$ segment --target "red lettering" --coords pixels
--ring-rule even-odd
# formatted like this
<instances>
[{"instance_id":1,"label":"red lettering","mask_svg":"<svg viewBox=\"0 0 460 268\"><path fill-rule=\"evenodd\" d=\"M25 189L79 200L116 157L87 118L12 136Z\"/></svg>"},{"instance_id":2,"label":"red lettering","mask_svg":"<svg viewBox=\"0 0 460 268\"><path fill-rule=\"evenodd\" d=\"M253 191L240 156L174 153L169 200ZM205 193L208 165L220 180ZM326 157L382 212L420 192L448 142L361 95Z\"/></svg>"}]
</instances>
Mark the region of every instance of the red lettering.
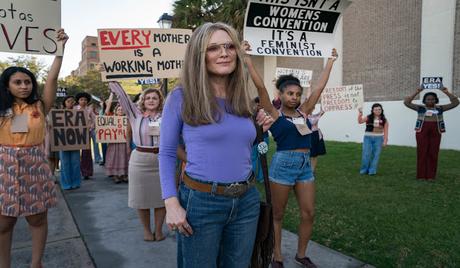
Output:
<instances>
[{"instance_id":1,"label":"red lettering","mask_svg":"<svg viewBox=\"0 0 460 268\"><path fill-rule=\"evenodd\" d=\"M107 31L102 31L101 30L100 35L101 46L109 46L110 44L107 39Z\"/></svg>"},{"instance_id":2,"label":"red lettering","mask_svg":"<svg viewBox=\"0 0 460 268\"><path fill-rule=\"evenodd\" d=\"M121 33L122 43L124 46L128 46L131 45L131 44L128 39L128 36L129 30L122 30Z\"/></svg>"},{"instance_id":3,"label":"red lettering","mask_svg":"<svg viewBox=\"0 0 460 268\"><path fill-rule=\"evenodd\" d=\"M102 139L102 134L104 134L104 129L99 129L98 134L97 132L97 137L99 141Z\"/></svg>"},{"instance_id":4,"label":"red lettering","mask_svg":"<svg viewBox=\"0 0 460 268\"><path fill-rule=\"evenodd\" d=\"M151 34L151 31L150 30L146 32L145 32L143 29L142 34L145 38L145 44L148 45L149 45L149 38Z\"/></svg>"},{"instance_id":5,"label":"red lettering","mask_svg":"<svg viewBox=\"0 0 460 268\"><path fill-rule=\"evenodd\" d=\"M108 34L110 41L112 45L116 45L120 35L120 31L119 33L118 31L114 37L114 33L112 32L108 32Z\"/></svg>"},{"instance_id":6,"label":"red lettering","mask_svg":"<svg viewBox=\"0 0 460 268\"><path fill-rule=\"evenodd\" d=\"M132 33L132 42L134 46L136 44L136 40L140 46L141 44L142 46L142 42L139 40L138 36L139 38L140 32L137 30L133 30Z\"/></svg>"},{"instance_id":7,"label":"red lettering","mask_svg":"<svg viewBox=\"0 0 460 268\"><path fill-rule=\"evenodd\" d=\"M20 33L22 30L22 25L19 29L14 39L13 43L11 43L8 32L4 24L1 24L2 30L6 40L10 49L13 49Z\"/></svg>"}]
</instances>

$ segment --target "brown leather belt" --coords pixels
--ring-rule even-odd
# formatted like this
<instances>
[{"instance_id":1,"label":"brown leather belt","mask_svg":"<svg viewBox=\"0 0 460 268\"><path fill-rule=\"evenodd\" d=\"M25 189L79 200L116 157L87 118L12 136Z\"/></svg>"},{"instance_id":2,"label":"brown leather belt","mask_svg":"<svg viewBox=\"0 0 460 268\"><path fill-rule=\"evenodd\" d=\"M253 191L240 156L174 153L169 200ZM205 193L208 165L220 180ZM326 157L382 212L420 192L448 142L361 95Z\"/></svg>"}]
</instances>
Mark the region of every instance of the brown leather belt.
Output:
<instances>
[{"instance_id":1,"label":"brown leather belt","mask_svg":"<svg viewBox=\"0 0 460 268\"><path fill-rule=\"evenodd\" d=\"M159 152L159 148L157 147L150 148L142 147L136 147L135 149L140 152L149 153L158 154Z\"/></svg>"},{"instance_id":2,"label":"brown leather belt","mask_svg":"<svg viewBox=\"0 0 460 268\"><path fill-rule=\"evenodd\" d=\"M226 185L217 185L213 192L213 183L208 183L202 182L195 180L190 177L184 172L183 181L189 188L202 192L211 193L228 197L238 197L244 194L248 189L255 184L255 178L253 173L248 180L240 182L233 183Z\"/></svg>"}]
</instances>

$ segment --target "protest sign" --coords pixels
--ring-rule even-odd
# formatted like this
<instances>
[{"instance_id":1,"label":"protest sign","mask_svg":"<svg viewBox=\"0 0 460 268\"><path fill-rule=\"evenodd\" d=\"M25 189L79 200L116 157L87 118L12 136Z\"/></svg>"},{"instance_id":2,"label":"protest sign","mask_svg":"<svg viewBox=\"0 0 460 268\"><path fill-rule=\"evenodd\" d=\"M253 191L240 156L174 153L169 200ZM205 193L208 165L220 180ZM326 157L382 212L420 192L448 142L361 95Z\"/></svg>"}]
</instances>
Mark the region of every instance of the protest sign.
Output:
<instances>
[{"instance_id":1,"label":"protest sign","mask_svg":"<svg viewBox=\"0 0 460 268\"><path fill-rule=\"evenodd\" d=\"M126 116L96 116L96 141L100 143L126 143L127 139L127 134L128 120Z\"/></svg>"},{"instance_id":2,"label":"protest sign","mask_svg":"<svg viewBox=\"0 0 460 268\"><path fill-rule=\"evenodd\" d=\"M152 78L172 78L179 77L183 64L184 57L187 44L191 36L192 31L185 29L142 29L98 29L98 39L100 55L100 60L102 67L102 81L115 81L127 79Z\"/></svg>"},{"instance_id":3,"label":"protest sign","mask_svg":"<svg viewBox=\"0 0 460 268\"><path fill-rule=\"evenodd\" d=\"M423 90L428 89L442 89L443 87L443 78L441 77L423 77L422 82L422 88Z\"/></svg>"},{"instance_id":4,"label":"protest sign","mask_svg":"<svg viewBox=\"0 0 460 268\"><path fill-rule=\"evenodd\" d=\"M313 71L311 70L298 69L286 68L276 68L276 72L275 75L277 80L279 76L284 75L289 75L291 74L298 78L302 87L309 87L309 82L312 78L312 75Z\"/></svg>"},{"instance_id":5,"label":"protest sign","mask_svg":"<svg viewBox=\"0 0 460 268\"><path fill-rule=\"evenodd\" d=\"M333 48L333 35L339 18L342 12L349 4L349 0L323 0L319 1L299 0L280 0L270 1L250 0L247 7L244 28L244 40L248 41L252 48L251 54L257 55L280 56L303 57L329 57Z\"/></svg>"},{"instance_id":6,"label":"protest sign","mask_svg":"<svg viewBox=\"0 0 460 268\"><path fill-rule=\"evenodd\" d=\"M138 85L151 85L160 84L161 82L161 80L156 78L147 78L145 79L138 79L137 82Z\"/></svg>"},{"instance_id":7,"label":"protest sign","mask_svg":"<svg viewBox=\"0 0 460 268\"><path fill-rule=\"evenodd\" d=\"M90 141L88 119L86 112L83 110L55 109L50 110L52 130L50 134L51 138L51 151L65 151L74 150L89 149Z\"/></svg>"},{"instance_id":8,"label":"protest sign","mask_svg":"<svg viewBox=\"0 0 460 268\"><path fill-rule=\"evenodd\" d=\"M57 88L56 93L56 97L66 97L67 95L67 89L65 88L59 88L61 87Z\"/></svg>"},{"instance_id":9,"label":"protest sign","mask_svg":"<svg viewBox=\"0 0 460 268\"><path fill-rule=\"evenodd\" d=\"M327 112L328 111L353 110L363 107L364 100L363 89L363 85L359 84L360 85L352 85L344 86L329 88L325 88L321 96L321 101L322 109Z\"/></svg>"},{"instance_id":10,"label":"protest sign","mask_svg":"<svg viewBox=\"0 0 460 268\"><path fill-rule=\"evenodd\" d=\"M62 46L59 46L57 40L57 31L60 27L61 23L61 0L0 0L0 23L1 27L0 36L0 51L18 53L53 55L63 55Z\"/></svg>"}]
</instances>

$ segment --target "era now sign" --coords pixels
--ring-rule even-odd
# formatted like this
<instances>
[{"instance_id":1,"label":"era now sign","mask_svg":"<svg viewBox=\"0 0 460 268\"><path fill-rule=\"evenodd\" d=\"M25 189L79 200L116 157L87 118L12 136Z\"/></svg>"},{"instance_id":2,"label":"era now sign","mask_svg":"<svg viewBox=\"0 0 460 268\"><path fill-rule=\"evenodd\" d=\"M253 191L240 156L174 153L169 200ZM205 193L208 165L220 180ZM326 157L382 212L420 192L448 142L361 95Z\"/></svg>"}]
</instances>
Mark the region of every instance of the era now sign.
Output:
<instances>
[{"instance_id":1,"label":"era now sign","mask_svg":"<svg viewBox=\"0 0 460 268\"><path fill-rule=\"evenodd\" d=\"M57 31L60 27L61 23L61 0L0 0L0 51L33 54L56 55L63 55L62 47L58 45L57 39Z\"/></svg>"}]
</instances>

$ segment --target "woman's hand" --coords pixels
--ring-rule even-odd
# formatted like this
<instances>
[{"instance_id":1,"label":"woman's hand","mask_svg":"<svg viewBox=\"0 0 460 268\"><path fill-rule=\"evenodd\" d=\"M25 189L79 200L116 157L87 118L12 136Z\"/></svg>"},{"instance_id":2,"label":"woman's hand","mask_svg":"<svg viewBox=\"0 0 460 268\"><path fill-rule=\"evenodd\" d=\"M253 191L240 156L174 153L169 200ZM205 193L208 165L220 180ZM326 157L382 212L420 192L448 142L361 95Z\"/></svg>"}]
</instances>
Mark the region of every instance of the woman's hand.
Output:
<instances>
[{"instance_id":1,"label":"woman's hand","mask_svg":"<svg viewBox=\"0 0 460 268\"><path fill-rule=\"evenodd\" d=\"M264 111L264 109L260 109L257 114L256 119L258 125L261 126L262 126L263 132L269 131L268 130L274 122L274 120L269 114Z\"/></svg>"},{"instance_id":2,"label":"woman's hand","mask_svg":"<svg viewBox=\"0 0 460 268\"><path fill-rule=\"evenodd\" d=\"M169 229L174 231L177 230L182 234L188 237L194 233L191 227L188 223L186 219L186 212L180 204L177 197L171 197L165 200L166 214L166 223Z\"/></svg>"},{"instance_id":3,"label":"woman's hand","mask_svg":"<svg viewBox=\"0 0 460 268\"><path fill-rule=\"evenodd\" d=\"M336 48L333 48L332 50L331 57L328 58L331 59L333 60L331 61L336 61L339 56L337 52Z\"/></svg>"},{"instance_id":4,"label":"woman's hand","mask_svg":"<svg viewBox=\"0 0 460 268\"><path fill-rule=\"evenodd\" d=\"M69 38L67 34L65 33L64 28L63 30L62 28L57 31L57 41L63 42L62 43L62 45L64 48L67 41Z\"/></svg>"},{"instance_id":5,"label":"woman's hand","mask_svg":"<svg viewBox=\"0 0 460 268\"><path fill-rule=\"evenodd\" d=\"M242 41L241 46L242 53L244 58L244 62L245 64L249 64L253 62L251 62L250 54L247 53L251 51L252 51L250 44L246 41Z\"/></svg>"}]
</instances>

